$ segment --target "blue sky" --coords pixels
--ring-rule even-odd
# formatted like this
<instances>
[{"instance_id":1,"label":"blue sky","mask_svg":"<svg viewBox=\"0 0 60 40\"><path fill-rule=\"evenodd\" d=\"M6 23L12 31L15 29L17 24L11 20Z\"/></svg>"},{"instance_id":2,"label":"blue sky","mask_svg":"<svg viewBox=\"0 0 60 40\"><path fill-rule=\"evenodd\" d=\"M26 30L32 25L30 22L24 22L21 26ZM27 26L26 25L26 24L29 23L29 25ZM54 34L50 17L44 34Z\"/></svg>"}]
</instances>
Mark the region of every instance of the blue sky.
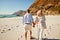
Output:
<instances>
[{"instance_id":1,"label":"blue sky","mask_svg":"<svg viewBox=\"0 0 60 40\"><path fill-rule=\"evenodd\" d=\"M17 11L22 10L27 10L29 7L34 1L35 0L0 0L0 14L11 14Z\"/></svg>"}]
</instances>

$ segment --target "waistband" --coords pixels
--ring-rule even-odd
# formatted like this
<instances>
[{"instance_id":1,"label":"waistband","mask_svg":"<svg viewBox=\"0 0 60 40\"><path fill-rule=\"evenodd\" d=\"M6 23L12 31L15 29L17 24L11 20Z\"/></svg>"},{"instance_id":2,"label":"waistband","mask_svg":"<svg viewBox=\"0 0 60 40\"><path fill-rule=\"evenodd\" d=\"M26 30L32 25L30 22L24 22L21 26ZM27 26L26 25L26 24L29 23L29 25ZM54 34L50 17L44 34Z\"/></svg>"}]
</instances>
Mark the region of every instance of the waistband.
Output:
<instances>
[{"instance_id":1,"label":"waistband","mask_svg":"<svg viewBox=\"0 0 60 40\"><path fill-rule=\"evenodd\" d=\"M30 23L24 23L26 24L33 25Z\"/></svg>"}]
</instances>

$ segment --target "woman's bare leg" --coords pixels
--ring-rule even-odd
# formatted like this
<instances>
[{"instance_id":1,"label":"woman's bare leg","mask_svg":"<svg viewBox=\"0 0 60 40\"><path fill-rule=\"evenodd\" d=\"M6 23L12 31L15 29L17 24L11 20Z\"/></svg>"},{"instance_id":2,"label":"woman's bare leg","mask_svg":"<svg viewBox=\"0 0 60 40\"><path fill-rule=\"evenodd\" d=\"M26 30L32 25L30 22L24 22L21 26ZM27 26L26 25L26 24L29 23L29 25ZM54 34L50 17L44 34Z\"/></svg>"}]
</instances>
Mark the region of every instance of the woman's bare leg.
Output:
<instances>
[{"instance_id":1,"label":"woman's bare leg","mask_svg":"<svg viewBox=\"0 0 60 40\"><path fill-rule=\"evenodd\" d=\"M40 29L39 34L39 40L42 40L43 34L43 29Z\"/></svg>"}]
</instances>

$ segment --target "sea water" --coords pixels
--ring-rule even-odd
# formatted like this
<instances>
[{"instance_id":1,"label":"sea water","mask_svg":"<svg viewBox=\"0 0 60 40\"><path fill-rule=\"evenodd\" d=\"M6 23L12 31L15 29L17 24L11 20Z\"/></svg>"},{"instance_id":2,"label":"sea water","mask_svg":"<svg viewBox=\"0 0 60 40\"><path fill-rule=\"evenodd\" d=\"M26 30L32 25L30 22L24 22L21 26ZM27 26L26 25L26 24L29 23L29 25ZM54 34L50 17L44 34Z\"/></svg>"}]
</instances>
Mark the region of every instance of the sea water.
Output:
<instances>
[{"instance_id":1,"label":"sea water","mask_svg":"<svg viewBox=\"0 0 60 40\"><path fill-rule=\"evenodd\" d=\"M17 15L0 15L0 18L6 18L17 17Z\"/></svg>"}]
</instances>

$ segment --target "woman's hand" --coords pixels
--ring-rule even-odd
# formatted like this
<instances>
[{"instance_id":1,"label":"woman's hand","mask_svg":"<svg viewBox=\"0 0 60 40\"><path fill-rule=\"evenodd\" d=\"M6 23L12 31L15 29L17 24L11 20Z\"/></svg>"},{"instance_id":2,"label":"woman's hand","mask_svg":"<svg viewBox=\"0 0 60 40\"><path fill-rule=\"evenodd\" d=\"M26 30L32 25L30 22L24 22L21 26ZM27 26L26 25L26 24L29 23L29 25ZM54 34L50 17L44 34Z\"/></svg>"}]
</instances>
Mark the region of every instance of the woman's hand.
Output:
<instances>
[{"instance_id":1,"label":"woman's hand","mask_svg":"<svg viewBox=\"0 0 60 40\"><path fill-rule=\"evenodd\" d=\"M33 22L32 26L35 27L35 23Z\"/></svg>"}]
</instances>

